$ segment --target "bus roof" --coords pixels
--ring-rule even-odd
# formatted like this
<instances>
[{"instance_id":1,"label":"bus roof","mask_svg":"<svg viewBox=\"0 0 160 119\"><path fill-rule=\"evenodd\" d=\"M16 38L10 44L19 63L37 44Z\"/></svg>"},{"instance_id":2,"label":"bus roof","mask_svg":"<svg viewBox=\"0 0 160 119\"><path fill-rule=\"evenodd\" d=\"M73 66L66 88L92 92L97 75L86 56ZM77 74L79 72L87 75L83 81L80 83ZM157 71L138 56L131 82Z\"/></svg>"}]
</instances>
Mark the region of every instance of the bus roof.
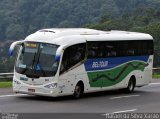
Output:
<instances>
[{"instance_id":1,"label":"bus roof","mask_svg":"<svg viewBox=\"0 0 160 119\"><path fill-rule=\"evenodd\" d=\"M38 42L42 42L55 44L62 45L76 43L74 44L88 41L108 41L131 40L153 40L152 36L148 34L135 32L121 31L111 30L113 31L103 31L91 29L83 28L53 28L49 29L43 29L36 32L28 36L25 40L29 41Z\"/></svg>"}]
</instances>

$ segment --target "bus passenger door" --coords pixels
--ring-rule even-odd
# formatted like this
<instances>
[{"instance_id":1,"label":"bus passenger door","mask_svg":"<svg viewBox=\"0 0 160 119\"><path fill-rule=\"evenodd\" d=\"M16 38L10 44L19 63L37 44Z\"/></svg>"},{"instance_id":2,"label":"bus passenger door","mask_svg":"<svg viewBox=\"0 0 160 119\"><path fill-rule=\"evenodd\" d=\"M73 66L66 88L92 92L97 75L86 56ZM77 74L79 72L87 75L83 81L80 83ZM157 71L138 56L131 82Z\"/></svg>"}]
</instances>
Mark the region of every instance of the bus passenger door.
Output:
<instances>
[{"instance_id":1,"label":"bus passenger door","mask_svg":"<svg viewBox=\"0 0 160 119\"><path fill-rule=\"evenodd\" d=\"M86 45L85 43L81 43L79 44L73 45L66 48L63 54L63 57L61 63L59 74L60 74L59 79L59 84L62 85L66 85L64 86L63 86L65 90L66 93L72 93L74 89L76 84L74 83L77 83L78 77L81 73L79 72L83 72L80 67L83 62L85 58Z\"/></svg>"},{"instance_id":2,"label":"bus passenger door","mask_svg":"<svg viewBox=\"0 0 160 119\"><path fill-rule=\"evenodd\" d=\"M59 81L59 88L58 86L59 90L59 93L64 94L69 94L71 92L71 88L70 87L72 86L71 81L72 80L76 77L70 72L68 72L66 73L60 74L59 79L58 83Z\"/></svg>"}]
</instances>

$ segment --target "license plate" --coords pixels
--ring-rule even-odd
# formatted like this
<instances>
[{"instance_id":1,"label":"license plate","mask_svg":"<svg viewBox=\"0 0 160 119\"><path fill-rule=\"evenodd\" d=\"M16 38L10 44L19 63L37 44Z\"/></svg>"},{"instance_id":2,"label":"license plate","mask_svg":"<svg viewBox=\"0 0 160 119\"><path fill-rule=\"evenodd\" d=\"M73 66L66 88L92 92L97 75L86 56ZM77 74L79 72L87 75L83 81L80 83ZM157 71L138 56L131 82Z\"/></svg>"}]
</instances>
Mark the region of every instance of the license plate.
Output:
<instances>
[{"instance_id":1,"label":"license plate","mask_svg":"<svg viewBox=\"0 0 160 119\"><path fill-rule=\"evenodd\" d=\"M28 92L32 92L31 93L35 92L35 89L28 89Z\"/></svg>"}]
</instances>

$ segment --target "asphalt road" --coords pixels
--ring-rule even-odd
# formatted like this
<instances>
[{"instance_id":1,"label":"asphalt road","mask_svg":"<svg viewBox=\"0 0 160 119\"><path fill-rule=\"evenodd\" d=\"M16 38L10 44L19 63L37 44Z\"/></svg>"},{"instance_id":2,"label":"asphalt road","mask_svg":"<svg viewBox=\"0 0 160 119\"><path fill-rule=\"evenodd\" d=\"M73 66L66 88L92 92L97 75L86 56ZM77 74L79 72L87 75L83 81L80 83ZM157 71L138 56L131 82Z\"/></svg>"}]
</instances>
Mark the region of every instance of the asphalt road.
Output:
<instances>
[{"instance_id":1,"label":"asphalt road","mask_svg":"<svg viewBox=\"0 0 160 119\"><path fill-rule=\"evenodd\" d=\"M64 97L59 97L55 98L45 97L34 96L9 94L1 95L0 96L0 112L5 113L43 113L43 115L45 115L44 113L53 113L64 113L63 117L67 117L65 114L68 113L72 113L72 116L77 115L76 113L88 113L92 114L97 113L103 114L120 113L151 113L156 113L160 112L160 80L154 80L150 85L143 87L140 88L136 88L134 93L130 94L126 94L119 91L111 91L101 92L89 94L84 95L84 97L78 100L73 100L70 96Z\"/></svg>"}]
</instances>

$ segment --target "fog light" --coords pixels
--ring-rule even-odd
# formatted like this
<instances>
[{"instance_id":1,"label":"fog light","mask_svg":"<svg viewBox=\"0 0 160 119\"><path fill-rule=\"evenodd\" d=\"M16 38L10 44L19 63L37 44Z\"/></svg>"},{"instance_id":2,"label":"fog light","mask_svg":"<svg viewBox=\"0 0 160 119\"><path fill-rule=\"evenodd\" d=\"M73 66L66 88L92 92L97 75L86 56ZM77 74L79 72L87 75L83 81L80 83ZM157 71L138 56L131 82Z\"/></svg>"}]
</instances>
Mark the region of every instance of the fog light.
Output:
<instances>
[{"instance_id":1,"label":"fog light","mask_svg":"<svg viewBox=\"0 0 160 119\"><path fill-rule=\"evenodd\" d=\"M18 85L21 84L19 81L15 80L14 79L13 83Z\"/></svg>"}]
</instances>

